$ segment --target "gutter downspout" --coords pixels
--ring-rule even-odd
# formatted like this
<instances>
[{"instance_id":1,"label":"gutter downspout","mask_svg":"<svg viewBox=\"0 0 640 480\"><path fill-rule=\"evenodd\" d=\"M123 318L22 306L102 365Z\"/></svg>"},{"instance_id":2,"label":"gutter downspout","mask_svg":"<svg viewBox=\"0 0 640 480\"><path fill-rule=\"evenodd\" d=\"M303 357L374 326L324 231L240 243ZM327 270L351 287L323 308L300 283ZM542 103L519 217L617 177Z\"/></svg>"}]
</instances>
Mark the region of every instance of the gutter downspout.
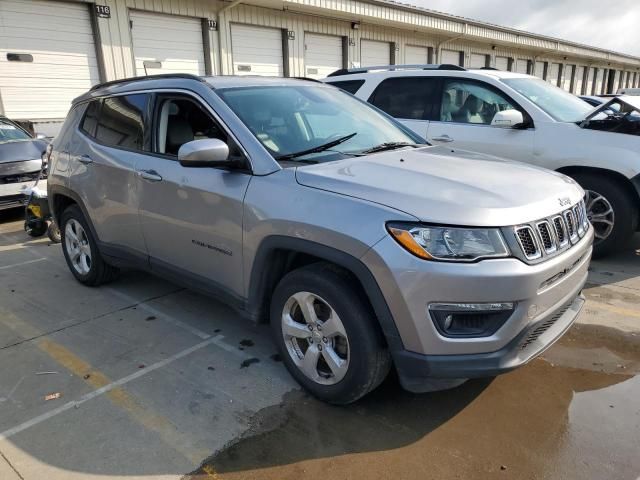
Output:
<instances>
[{"instance_id":1,"label":"gutter downspout","mask_svg":"<svg viewBox=\"0 0 640 480\"><path fill-rule=\"evenodd\" d=\"M218 16L224 12L233 8L243 2L245 0L235 0L230 3L222 8L218 11Z\"/></svg>"},{"instance_id":2,"label":"gutter downspout","mask_svg":"<svg viewBox=\"0 0 640 480\"><path fill-rule=\"evenodd\" d=\"M441 47L445 44L454 41L463 37L467 35L468 24L464 23L463 29L463 33L460 34L456 36L448 38L440 42L436 45L436 56L435 63L441 63Z\"/></svg>"}]
</instances>

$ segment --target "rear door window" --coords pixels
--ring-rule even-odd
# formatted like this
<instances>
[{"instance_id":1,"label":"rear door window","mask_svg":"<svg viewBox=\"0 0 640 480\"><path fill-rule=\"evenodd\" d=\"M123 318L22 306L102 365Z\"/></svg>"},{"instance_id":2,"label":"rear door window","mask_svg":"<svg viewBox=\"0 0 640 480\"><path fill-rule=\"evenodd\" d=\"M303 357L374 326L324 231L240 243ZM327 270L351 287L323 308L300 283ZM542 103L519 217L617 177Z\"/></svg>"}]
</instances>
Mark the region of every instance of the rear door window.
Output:
<instances>
[{"instance_id":1,"label":"rear door window","mask_svg":"<svg viewBox=\"0 0 640 480\"><path fill-rule=\"evenodd\" d=\"M149 94L134 94L105 98L102 102L95 138L104 145L133 150L146 150L145 133L145 120L149 102Z\"/></svg>"},{"instance_id":2,"label":"rear door window","mask_svg":"<svg viewBox=\"0 0 640 480\"><path fill-rule=\"evenodd\" d=\"M403 78L390 78L382 81L370 97L369 102L395 118L413 120L428 120L432 118L439 106L437 100L439 79L424 77L405 77Z\"/></svg>"},{"instance_id":3,"label":"rear door window","mask_svg":"<svg viewBox=\"0 0 640 480\"><path fill-rule=\"evenodd\" d=\"M86 108L84 116L80 125L81 130L94 138L95 134L100 106L101 100L92 100Z\"/></svg>"},{"instance_id":4,"label":"rear door window","mask_svg":"<svg viewBox=\"0 0 640 480\"><path fill-rule=\"evenodd\" d=\"M364 84L364 80L345 80L347 81L328 82L329 84L337 87L351 94L355 94L360 88Z\"/></svg>"}]
</instances>

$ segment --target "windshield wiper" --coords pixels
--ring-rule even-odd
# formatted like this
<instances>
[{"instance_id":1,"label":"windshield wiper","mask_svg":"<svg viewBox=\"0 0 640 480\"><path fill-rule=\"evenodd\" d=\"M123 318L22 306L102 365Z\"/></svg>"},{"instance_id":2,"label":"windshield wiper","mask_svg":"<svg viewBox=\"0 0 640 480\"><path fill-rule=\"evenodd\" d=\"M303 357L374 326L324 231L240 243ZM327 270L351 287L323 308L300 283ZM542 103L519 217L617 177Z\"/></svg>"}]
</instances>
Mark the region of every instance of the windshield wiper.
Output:
<instances>
[{"instance_id":1,"label":"windshield wiper","mask_svg":"<svg viewBox=\"0 0 640 480\"><path fill-rule=\"evenodd\" d=\"M362 154L366 154L378 152L395 149L407 146L411 146L412 147L417 148L422 145L406 142L387 142L380 144L365 150L358 153Z\"/></svg>"},{"instance_id":2,"label":"windshield wiper","mask_svg":"<svg viewBox=\"0 0 640 480\"><path fill-rule=\"evenodd\" d=\"M275 157L277 161L284 160L288 160L303 156L314 153L322 152L347 141L357 135L357 132L349 134L334 140L318 146L308 149L297 152L282 155Z\"/></svg>"}]
</instances>

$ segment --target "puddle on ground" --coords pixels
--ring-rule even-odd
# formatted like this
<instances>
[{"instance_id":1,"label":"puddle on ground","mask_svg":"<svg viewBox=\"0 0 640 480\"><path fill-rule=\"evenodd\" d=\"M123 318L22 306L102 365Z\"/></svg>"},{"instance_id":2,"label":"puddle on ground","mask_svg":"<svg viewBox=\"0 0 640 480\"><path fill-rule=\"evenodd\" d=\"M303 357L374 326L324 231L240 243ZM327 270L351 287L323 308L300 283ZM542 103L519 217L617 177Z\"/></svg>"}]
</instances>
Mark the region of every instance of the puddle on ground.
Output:
<instances>
[{"instance_id":1,"label":"puddle on ground","mask_svg":"<svg viewBox=\"0 0 640 480\"><path fill-rule=\"evenodd\" d=\"M300 392L289 393L283 404L266 409L253 418L251 430L236 442L207 460L199 471L187 478L207 477L212 472L225 479L289 479L312 478L353 479L391 478L404 479L447 478L482 479L497 477L508 479L637 479L640 474L640 375L640 337L601 327L578 325L541 358L520 369L492 380L472 380L451 391L417 395L404 392L393 378L357 404L346 407L328 406Z\"/></svg>"}]
</instances>

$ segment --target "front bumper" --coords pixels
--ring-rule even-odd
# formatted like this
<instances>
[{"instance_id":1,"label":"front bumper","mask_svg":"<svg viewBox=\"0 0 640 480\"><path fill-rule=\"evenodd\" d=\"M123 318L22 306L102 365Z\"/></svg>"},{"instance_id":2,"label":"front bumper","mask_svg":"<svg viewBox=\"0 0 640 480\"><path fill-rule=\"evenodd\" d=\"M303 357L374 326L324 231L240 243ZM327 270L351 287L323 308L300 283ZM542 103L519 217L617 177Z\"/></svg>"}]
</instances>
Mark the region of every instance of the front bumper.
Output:
<instances>
[{"instance_id":1,"label":"front bumper","mask_svg":"<svg viewBox=\"0 0 640 480\"><path fill-rule=\"evenodd\" d=\"M420 385L433 378L452 379L491 376L511 370L527 362L541 353L562 335L575 320L584 302L580 292L586 282L592 249L593 228L574 246L562 254L535 265L528 265L515 258L488 260L470 264L460 264L424 261L406 252L391 239L384 239L373 247L362 259L375 276L391 313L400 341L394 343L385 329L385 333L403 386L409 390L421 391ZM429 304L437 302L449 303L498 302L512 302L516 304L515 310L504 324L489 337L453 338L441 335L433 323L428 310Z\"/></svg>"},{"instance_id":2,"label":"front bumper","mask_svg":"<svg viewBox=\"0 0 640 480\"><path fill-rule=\"evenodd\" d=\"M0 210L24 206L27 200L27 192L35 185L35 180L23 182L0 184ZM38 184L38 188L46 192L47 184L46 180L41 180Z\"/></svg>"},{"instance_id":3,"label":"front bumper","mask_svg":"<svg viewBox=\"0 0 640 480\"><path fill-rule=\"evenodd\" d=\"M441 385L446 386L458 384L457 380L494 376L508 372L527 363L541 354L558 340L567 331L577 318L585 302L584 296L579 294L569 302L523 331L507 345L498 351L487 353L463 355L422 355L406 351L396 352L393 359L404 389L415 392L424 391L424 385L438 385L433 379L447 379Z\"/></svg>"}]
</instances>

